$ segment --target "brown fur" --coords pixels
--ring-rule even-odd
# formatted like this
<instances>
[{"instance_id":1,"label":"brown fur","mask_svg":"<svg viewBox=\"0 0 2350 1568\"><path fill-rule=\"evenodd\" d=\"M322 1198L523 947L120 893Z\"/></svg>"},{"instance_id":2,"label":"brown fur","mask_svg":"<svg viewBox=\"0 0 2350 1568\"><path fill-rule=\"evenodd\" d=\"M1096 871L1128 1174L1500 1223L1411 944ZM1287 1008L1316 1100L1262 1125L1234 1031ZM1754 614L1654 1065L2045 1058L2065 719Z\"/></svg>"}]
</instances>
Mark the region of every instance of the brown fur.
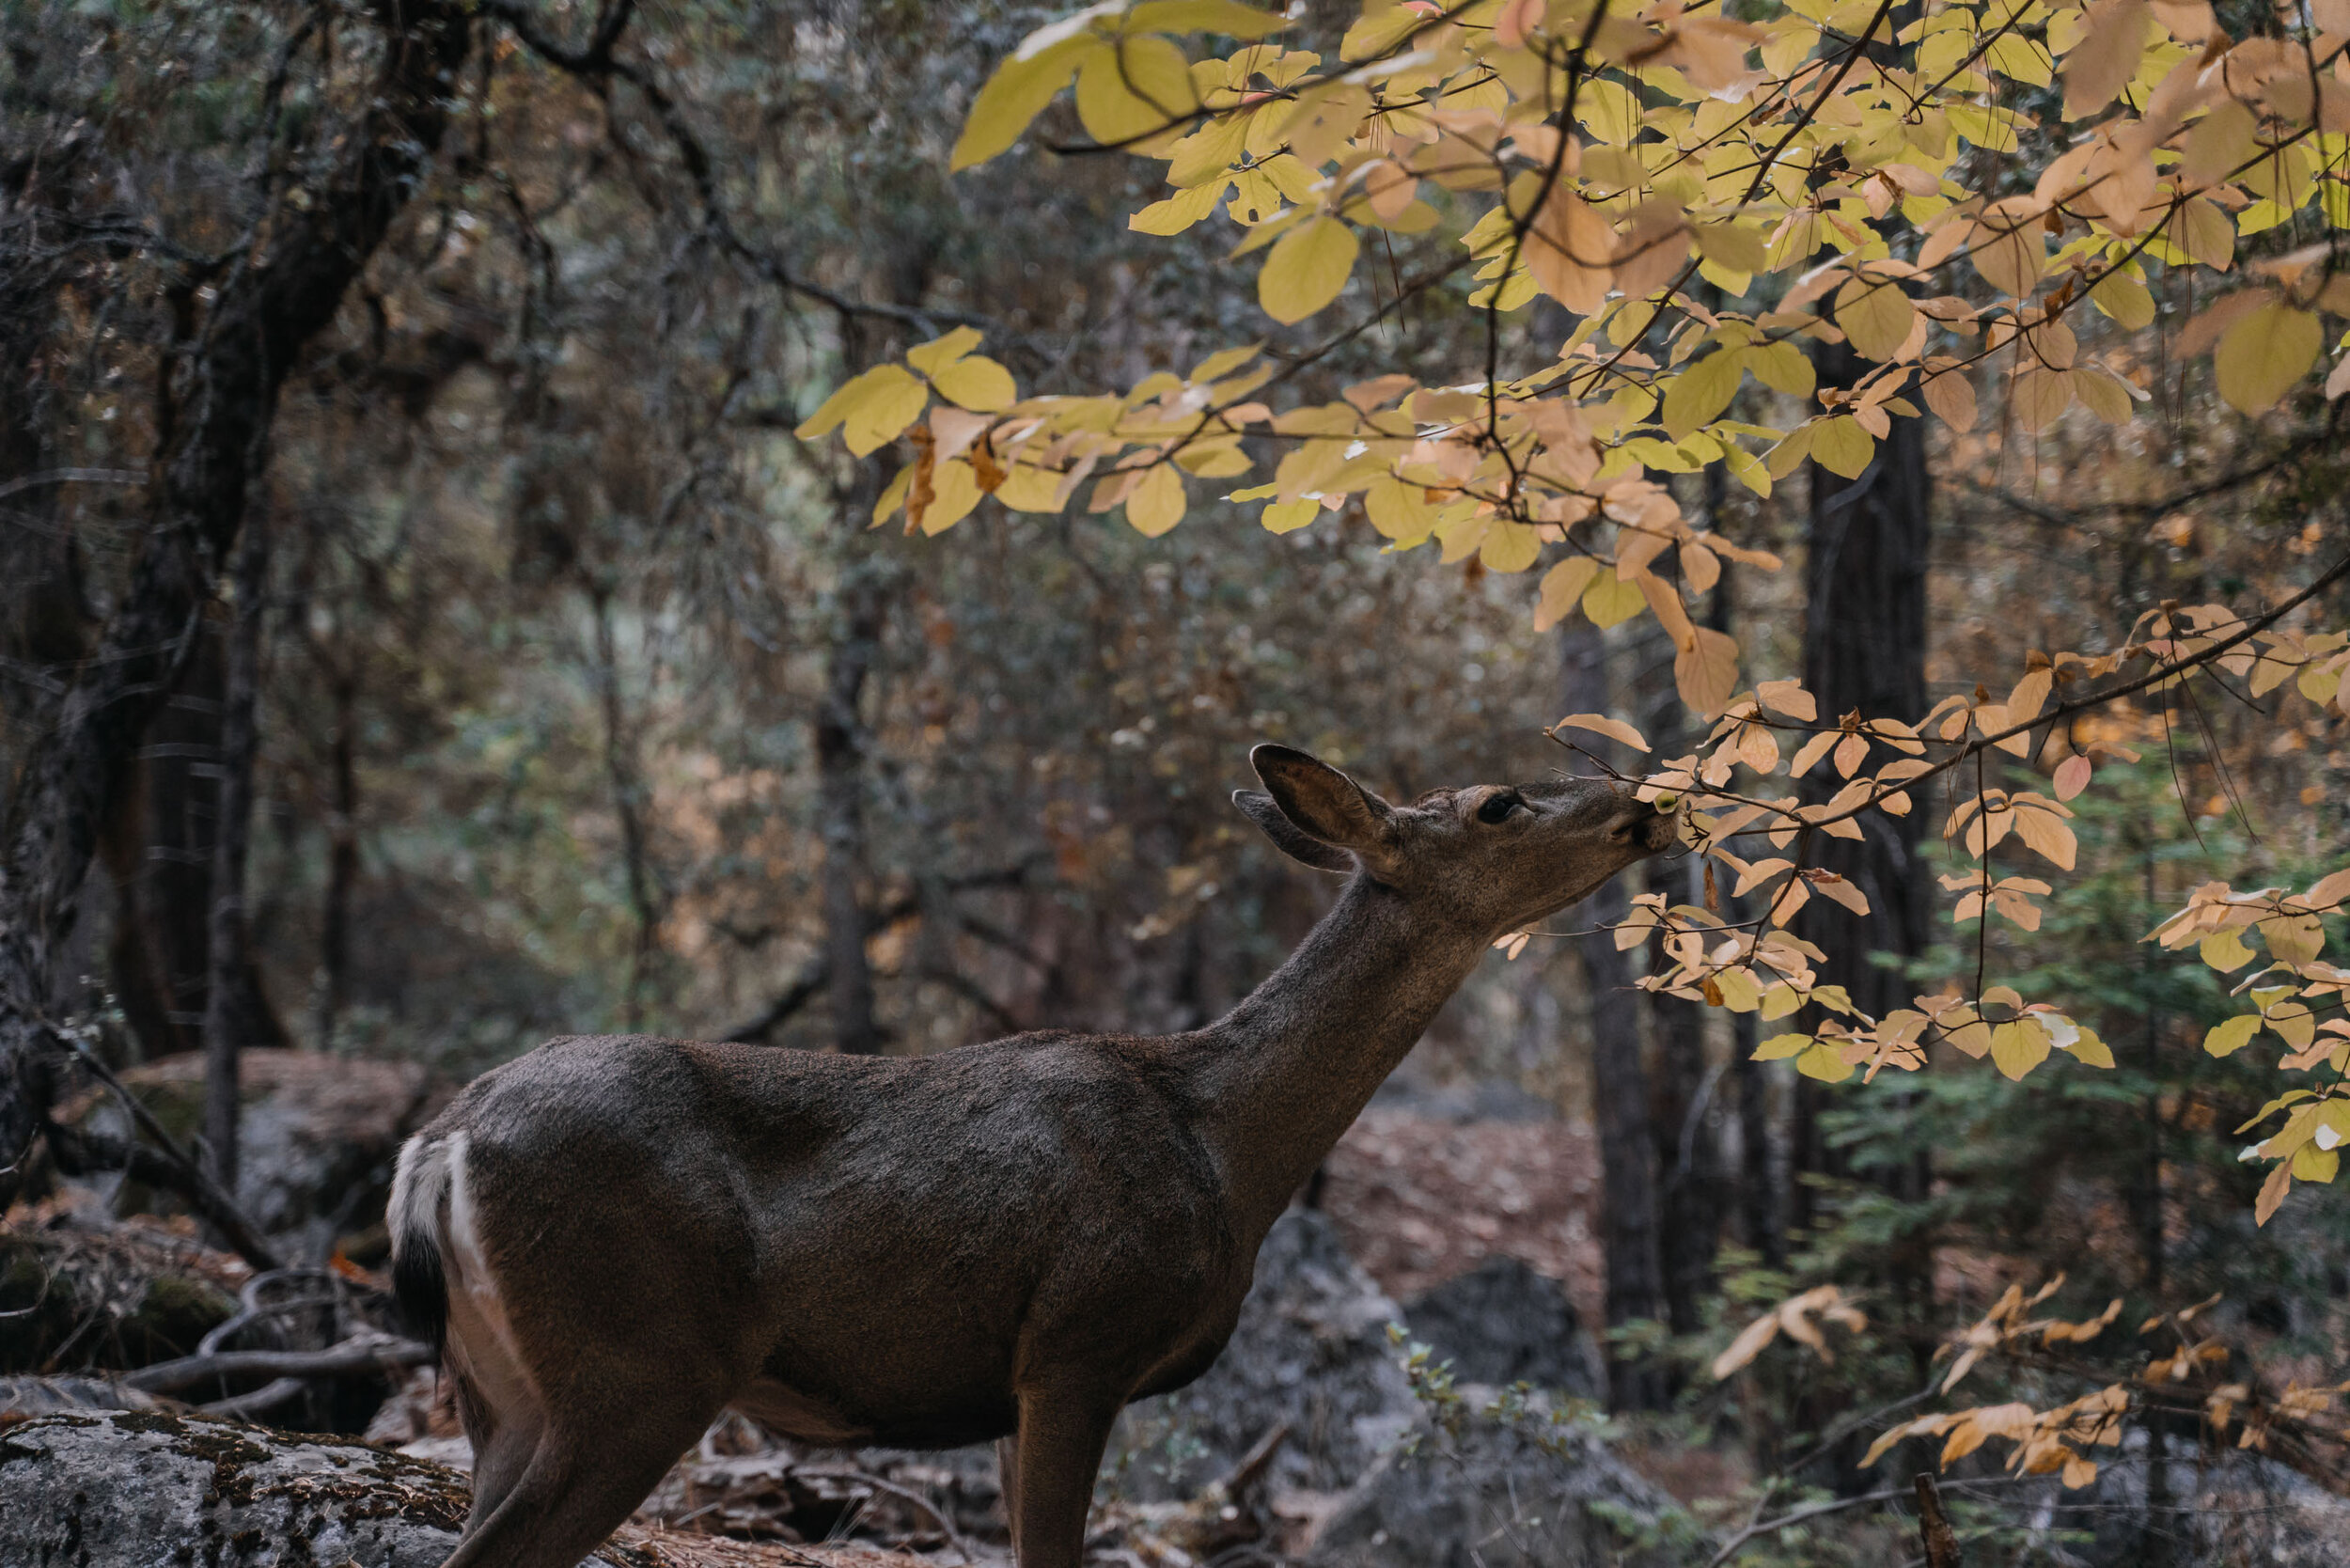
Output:
<instances>
[{"instance_id":1,"label":"brown fur","mask_svg":"<svg viewBox=\"0 0 2350 1568\"><path fill-rule=\"evenodd\" d=\"M403 1282L441 1284L447 1347L477 1459L475 1513L447 1568L569 1568L603 1541L723 1407L735 1403L781 1434L815 1443L945 1447L999 1437L1020 1568L1076 1568L1094 1479L1112 1419L1128 1401L1181 1386L1208 1369L1232 1331L1264 1232L1495 938L1561 908L1670 839L1670 822L1597 780L1441 792L1399 809L1304 754L1262 745L1251 756L1269 792L1235 799L1291 855L1351 875L1336 905L1280 970L1216 1024L1168 1038L1037 1032L919 1058L875 1058L633 1037L560 1038L477 1081L403 1152L392 1215ZM1479 808L1503 794L1524 802L1490 823Z\"/></svg>"}]
</instances>

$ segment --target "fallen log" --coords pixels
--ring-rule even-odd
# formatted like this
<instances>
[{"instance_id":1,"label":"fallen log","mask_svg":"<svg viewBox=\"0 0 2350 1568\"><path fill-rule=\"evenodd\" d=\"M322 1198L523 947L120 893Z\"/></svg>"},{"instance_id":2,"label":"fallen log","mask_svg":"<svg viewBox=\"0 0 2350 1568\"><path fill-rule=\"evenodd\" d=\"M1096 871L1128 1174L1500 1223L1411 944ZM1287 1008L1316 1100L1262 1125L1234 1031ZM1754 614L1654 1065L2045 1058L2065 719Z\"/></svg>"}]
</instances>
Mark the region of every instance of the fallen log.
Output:
<instances>
[{"instance_id":1,"label":"fallen log","mask_svg":"<svg viewBox=\"0 0 2350 1568\"><path fill-rule=\"evenodd\" d=\"M436 1357L431 1347L415 1341L377 1339L352 1340L320 1351L253 1350L200 1354L155 1364L121 1374L122 1384L149 1393L174 1393L215 1378L262 1376L276 1378L316 1378L378 1372L389 1376L395 1369L431 1364Z\"/></svg>"}]
</instances>

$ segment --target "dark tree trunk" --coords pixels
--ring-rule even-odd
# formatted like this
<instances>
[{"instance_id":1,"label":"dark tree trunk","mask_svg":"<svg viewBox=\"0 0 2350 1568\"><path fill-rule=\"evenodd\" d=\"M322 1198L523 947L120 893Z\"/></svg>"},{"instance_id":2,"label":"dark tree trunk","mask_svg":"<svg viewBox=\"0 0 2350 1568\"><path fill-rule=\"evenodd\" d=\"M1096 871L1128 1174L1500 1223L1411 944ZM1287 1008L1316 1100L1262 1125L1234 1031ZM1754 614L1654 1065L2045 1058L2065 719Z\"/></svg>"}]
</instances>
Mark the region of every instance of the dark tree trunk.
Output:
<instances>
[{"instance_id":1,"label":"dark tree trunk","mask_svg":"<svg viewBox=\"0 0 2350 1568\"><path fill-rule=\"evenodd\" d=\"M1758 1014L1749 1011L1731 1013L1730 1072L1735 1093L1739 1158L1734 1179L1734 1212L1739 1239L1774 1269L1785 1262L1780 1164L1775 1157L1771 1095L1772 1069L1752 1059L1759 1042ZM1736 566L1725 561L1708 604L1706 619L1710 628L1729 635L1734 631ZM1705 474L1709 523L1718 531L1727 477L1716 464ZM1720 916L1735 928L1752 917L1746 903L1724 887L1717 889Z\"/></svg>"},{"instance_id":2,"label":"dark tree trunk","mask_svg":"<svg viewBox=\"0 0 2350 1568\"><path fill-rule=\"evenodd\" d=\"M101 828L118 807L149 716L177 680L246 510L250 482L261 465L279 388L305 346L332 321L346 291L415 190L441 137L471 35L470 9L450 0L380 0L375 17L388 37L367 114L342 136L338 162L300 208L281 207L269 228L268 250L222 273L201 333L190 321L168 360L147 540L116 609L50 728L26 758L0 839L0 1169L11 1165L42 1125L56 1083L47 1009L58 954L69 935ZM196 284L175 285L184 311L194 316Z\"/></svg>"},{"instance_id":3,"label":"dark tree trunk","mask_svg":"<svg viewBox=\"0 0 2350 1568\"><path fill-rule=\"evenodd\" d=\"M268 574L268 525L258 514L245 525L233 569L234 621L228 638L219 734L214 845L208 928L208 995L204 1019L205 1077L204 1123L209 1170L223 1190L233 1194L238 1181L239 1053L259 1039L250 976L253 964L245 906L245 871L253 808L259 680Z\"/></svg>"},{"instance_id":4,"label":"dark tree trunk","mask_svg":"<svg viewBox=\"0 0 2350 1568\"><path fill-rule=\"evenodd\" d=\"M643 987L657 949L664 898L650 860L643 810L643 791L637 776L635 748L627 726L608 593L600 588L591 591L603 730L603 759L620 834L628 897L635 927L623 1000L623 1027L633 1031L641 1026Z\"/></svg>"},{"instance_id":5,"label":"dark tree trunk","mask_svg":"<svg viewBox=\"0 0 2350 1568\"><path fill-rule=\"evenodd\" d=\"M334 666L329 677L335 710L328 761L332 794L324 814L328 846L325 882L321 901L319 973L312 1006L310 1035L314 1048L323 1050L332 1046L335 1029L348 1000L350 966L350 909L358 870L356 820L358 808L355 772L356 678L347 664Z\"/></svg>"},{"instance_id":6,"label":"dark tree trunk","mask_svg":"<svg viewBox=\"0 0 2350 1568\"><path fill-rule=\"evenodd\" d=\"M1708 1063L1704 1039L1704 1009L1699 1004L1657 993L1646 996L1657 1049L1651 1090L1651 1122L1658 1178L1660 1266L1668 1318L1676 1334L1695 1333L1702 1326L1700 1304L1711 1287L1726 1198L1714 1102L1717 1077ZM1702 902L1697 859L1651 862L1650 890L1662 891L1675 903ZM1684 746L1677 694L1668 693L1653 713L1647 733L1658 758L1680 756Z\"/></svg>"},{"instance_id":7,"label":"dark tree trunk","mask_svg":"<svg viewBox=\"0 0 2350 1568\"><path fill-rule=\"evenodd\" d=\"M1637 1320L1658 1320L1666 1316L1653 1130L1648 1079L1642 1064L1638 999L1626 956L1606 927L1624 917L1629 901L1620 880L1612 880L1566 917L1573 928L1590 933L1576 940L1590 995L1590 1053L1593 1106L1603 1168L1600 1228L1606 1280L1606 1318L1610 1328ZM1577 618L1561 636L1566 712L1607 712L1611 696L1603 637L1588 621ZM1610 1405L1621 1410L1662 1408L1669 1391L1662 1370L1646 1357L1625 1357L1610 1347Z\"/></svg>"},{"instance_id":8,"label":"dark tree trunk","mask_svg":"<svg viewBox=\"0 0 2350 1568\"><path fill-rule=\"evenodd\" d=\"M872 977L866 948L868 930L864 900L869 857L864 816L865 733L860 713L864 687L877 655L885 620L886 602L882 566L852 544L838 593L838 624L828 656L825 691L814 725L819 780L820 832L825 848L821 892L826 930L826 983L835 1043L845 1054L872 1054L880 1049ZM853 521L870 509L862 484L852 487L847 510Z\"/></svg>"},{"instance_id":9,"label":"dark tree trunk","mask_svg":"<svg viewBox=\"0 0 2350 1568\"><path fill-rule=\"evenodd\" d=\"M1825 724L1850 713L1916 722L1924 713L1930 485L1922 419L1895 416L1868 468L1851 481L1811 464L1804 675ZM1930 942L1926 871L1919 855L1919 814L1904 817L1866 813L1860 841L1818 835L1810 847L1814 864L1853 880L1872 908L1865 918L1816 896L1799 917L1801 933L1826 951L1820 981L1845 987L1856 1008L1877 1017L1909 1003L1917 988L1898 968L1878 960L1915 958ZM1825 1086L1806 1078L1797 1085L1793 1156L1798 1171L1844 1176L1849 1164L1826 1143L1821 1124ZM1895 1169L1870 1173L1900 1196L1913 1200L1924 1197L1924 1153ZM1826 346L1819 354L1822 384L1848 386L1858 367L1851 350ZM1814 1219L1812 1192L1798 1181L1791 1190L1791 1223L1800 1228ZM1825 760L1805 782L1813 798L1823 798L1843 781Z\"/></svg>"}]
</instances>

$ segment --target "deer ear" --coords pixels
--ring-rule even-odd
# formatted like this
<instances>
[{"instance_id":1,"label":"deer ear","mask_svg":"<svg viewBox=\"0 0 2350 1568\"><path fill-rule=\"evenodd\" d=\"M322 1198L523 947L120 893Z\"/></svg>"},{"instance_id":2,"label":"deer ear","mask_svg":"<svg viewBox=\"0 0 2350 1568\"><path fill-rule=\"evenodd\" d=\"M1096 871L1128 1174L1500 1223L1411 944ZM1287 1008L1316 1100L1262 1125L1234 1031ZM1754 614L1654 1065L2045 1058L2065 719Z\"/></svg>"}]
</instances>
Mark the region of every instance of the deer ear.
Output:
<instances>
[{"instance_id":1,"label":"deer ear","mask_svg":"<svg viewBox=\"0 0 2350 1568\"><path fill-rule=\"evenodd\" d=\"M1305 753L1268 743L1252 748L1251 761L1277 810L1295 830L1324 846L1359 853L1375 869L1386 863L1393 847L1391 809L1386 802L1359 786L1349 776Z\"/></svg>"},{"instance_id":2,"label":"deer ear","mask_svg":"<svg viewBox=\"0 0 2350 1568\"><path fill-rule=\"evenodd\" d=\"M1259 826L1275 846L1292 858L1316 870L1346 874L1355 869L1349 853L1308 836L1285 816L1271 795L1258 791L1235 791L1232 795L1233 804Z\"/></svg>"}]
</instances>

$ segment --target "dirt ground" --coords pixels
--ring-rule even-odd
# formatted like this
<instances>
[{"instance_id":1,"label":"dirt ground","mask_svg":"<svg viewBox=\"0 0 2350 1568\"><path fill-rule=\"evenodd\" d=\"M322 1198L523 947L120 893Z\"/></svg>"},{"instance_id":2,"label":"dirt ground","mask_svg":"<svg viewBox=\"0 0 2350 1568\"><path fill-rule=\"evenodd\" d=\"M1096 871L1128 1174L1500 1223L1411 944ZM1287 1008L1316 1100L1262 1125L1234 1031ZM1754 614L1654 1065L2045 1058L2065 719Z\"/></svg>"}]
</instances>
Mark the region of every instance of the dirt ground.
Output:
<instances>
[{"instance_id":1,"label":"dirt ground","mask_svg":"<svg viewBox=\"0 0 2350 1568\"><path fill-rule=\"evenodd\" d=\"M1517 1256L1543 1275L1561 1279L1585 1325L1603 1322L1604 1284L1595 1220L1601 1173L1594 1135L1587 1126L1553 1121L1451 1121L1375 1105L1366 1110L1327 1160L1322 1200L1354 1256L1400 1302L1470 1269L1493 1252Z\"/></svg>"}]
</instances>

